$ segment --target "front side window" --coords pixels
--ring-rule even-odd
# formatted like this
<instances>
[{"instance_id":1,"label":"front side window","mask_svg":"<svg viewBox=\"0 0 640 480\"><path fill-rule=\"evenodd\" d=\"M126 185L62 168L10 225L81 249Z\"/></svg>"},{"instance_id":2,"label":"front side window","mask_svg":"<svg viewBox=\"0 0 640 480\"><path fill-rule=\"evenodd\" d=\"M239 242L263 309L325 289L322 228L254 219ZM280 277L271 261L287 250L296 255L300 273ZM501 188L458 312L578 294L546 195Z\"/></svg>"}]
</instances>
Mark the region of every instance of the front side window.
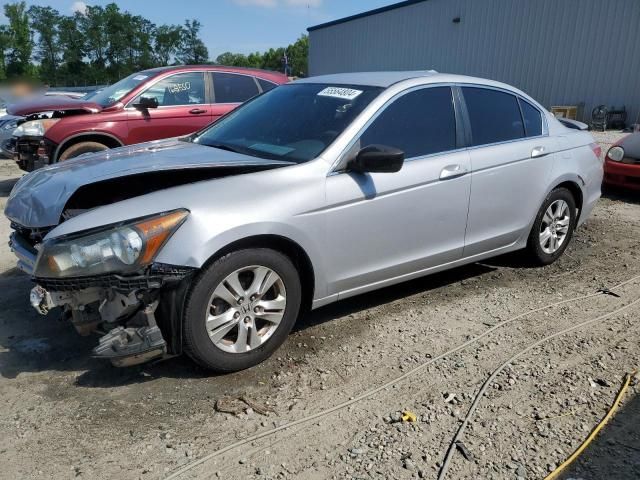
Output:
<instances>
[{"instance_id":1,"label":"front side window","mask_svg":"<svg viewBox=\"0 0 640 480\"><path fill-rule=\"evenodd\" d=\"M539 136L542 135L542 117L538 109L534 107L528 102L522 99L519 99L521 109L524 121L525 127L526 136L529 137Z\"/></svg>"},{"instance_id":2,"label":"front side window","mask_svg":"<svg viewBox=\"0 0 640 480\"><path fill-rule=\"evenodd\" d=\"M156 99L159 106L170 106L197 105L206 103L205 94L205 86L204 73L200 72L190 72L172 75L157 82L142 93L133 103L137 103L141 97L152 98Z\"/></svg>"},{"instance_id":3,"label":"front side window","mask_svg":"<svg viewBox=\"0 0 640 480\"><path fill-rule=\"evenodd\" d=\"M382 111L362 135L360 139L360 146L364 147L374 144L390 146L402 150L405 154L405 158L417 157L456 149L456 124L451 87L432 87L418 90L403 95Z\"/></svg>"},{"instance_id":4,"label":"front side window","mask_svg":"<svg viewBox=\"0 0 640 480\"><path fill-rule=\"evenodd\" d=\"M346 129L363 110L383 89L379 87L353 85L336 85L303 83L297 84L293 83L278 87L242 105L190 140L195 143L237 152L258 157L301 163L317 157Z\"/></svg>"},{"instance_id":5,"label":"front side window","mask_svg":"<svg viewBox=\"0 0 640 480\"><path fill-rule=\"evenodd\" d=\"M472 135L472 145L477 146L524 138L525 134L524 127L517 98L512 94L490 89L470 87L463 87L462 89L471 125Z\"/></svg>"},{"instance_id":6,"label":"front side window","mask_svg":"<svg viewBox=\"0 0 640 480\"><path fill-rule=\"evenodd\" d=\"M215 72L213 75L215 98L216 103L242 103L259 94L258 86L252 76Z\"/></svg>"}]
</instances>

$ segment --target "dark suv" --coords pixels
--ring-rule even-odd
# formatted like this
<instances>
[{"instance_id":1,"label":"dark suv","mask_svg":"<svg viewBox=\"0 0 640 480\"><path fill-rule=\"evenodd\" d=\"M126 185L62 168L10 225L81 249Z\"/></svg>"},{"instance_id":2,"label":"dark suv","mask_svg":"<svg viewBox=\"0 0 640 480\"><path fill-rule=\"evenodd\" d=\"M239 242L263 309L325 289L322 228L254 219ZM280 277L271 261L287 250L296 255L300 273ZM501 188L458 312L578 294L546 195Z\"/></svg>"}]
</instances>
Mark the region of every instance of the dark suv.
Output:
<instances>
[{"instance_id":1,"label":"dark suv","mask_svg":"<svg viewBox=\"0 0 640 480\"><path fill-rule=\"evenodd\" d=\"M205 65L165 67L152 69L133 74L106 88L82 99L45 97L8 106L8 113L26 118L14 132L14 157L21 169L31 171L48 164L72 158L82 154L153 140L190 134L216 120L250 98L289 81L285 75L271 71Z\"/></svg>"}]
</instances>

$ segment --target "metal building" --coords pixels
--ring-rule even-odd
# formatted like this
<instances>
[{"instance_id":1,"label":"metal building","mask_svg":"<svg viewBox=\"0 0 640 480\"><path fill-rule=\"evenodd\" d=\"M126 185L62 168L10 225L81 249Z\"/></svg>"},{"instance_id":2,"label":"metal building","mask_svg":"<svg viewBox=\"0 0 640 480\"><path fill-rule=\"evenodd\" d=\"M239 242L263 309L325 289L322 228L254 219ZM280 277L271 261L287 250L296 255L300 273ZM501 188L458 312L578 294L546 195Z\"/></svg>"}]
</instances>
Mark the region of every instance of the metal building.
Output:
<instances>
[{"instance_id":1,"label":"metal building","mask_svg":"<svg viewBox=\"0 0 640 480\"><path fill-rule=\"evenodd\" d=\"M310 40L309 67L311 75L356 71L435 69L442 72L471 75L498 80L514 85L528 93L546 106L565 105L579 105L579 119L588 120L594 106L603 104L620 108L624 105L628 113L627 124L637 123L640 112L640 0L410 0L309 28Z\"/></svg>"}]
</instances>

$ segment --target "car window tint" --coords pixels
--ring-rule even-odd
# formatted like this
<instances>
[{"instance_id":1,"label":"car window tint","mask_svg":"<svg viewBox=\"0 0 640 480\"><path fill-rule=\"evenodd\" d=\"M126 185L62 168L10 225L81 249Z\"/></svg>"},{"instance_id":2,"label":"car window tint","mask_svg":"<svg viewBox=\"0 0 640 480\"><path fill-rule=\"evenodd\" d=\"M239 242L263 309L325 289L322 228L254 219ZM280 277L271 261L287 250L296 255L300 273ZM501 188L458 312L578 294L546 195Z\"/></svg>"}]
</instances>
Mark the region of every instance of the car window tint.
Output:
<instances>
[{"instance_id":1,"label":"car window tint","mask_svg":"<svg viewBox=\"0 0 640 480\"><path fill-rule=\"evenodd\" d=\"M155 98L158 102L158 106L175 106L197 104L202 104L206 103L205 96L205 90L204 73L200 72L188 72L170 76L157 82L139 96L134 102L136 104L140 97Z\"/></svg>"},{"instance_id":2,"label":"car window tint","mask_svg":"<svg viewBox=\"0 0 640 480\"><path fill-rule=\"evenodd\" d=\"M524 137L524 128L517 99L514 95L495 90L469 87L462 87L471 125L473 145L481 145L517 139Z\"/></svg>"},{"instance_id":3,"label":"car window tint","mask_svg":"<svg viewBox=\"0 0 640 480\"><path fill-rule=\"evenodd\" d=\"M253 77L245 75L239 75L224 73L216 73L213 74L215 97L216 103L241 103L255 96L259 93L258 88Z\"/></svg>"},{"instance_id":4,"label":"car window tint","mask_svg":"<svg viewBox=\"0 0 640 480\"><path fill-rule=\"evenodd\" d=\"M534 107L528 102L524 100L520 99L519 100L525 125L525 129L527 137L538 136L542 134L542 117L538 109Z\"/></svg>"},{"instance_id":5,"label":"car window tint","mask_svg":"<svg viewBox=\"0 0 640 480\"><path fill-rule=\"evenodd\" d=\"M410 158L456 149L456 135L455 116L451 90L449 87L434 87L420 89L401 96L390 105L377 117L360 138L360 146L364 147L374 144L390 146L400 149L405 153L405 158Z\"/></svg>"},{"instance_id":6,"label":"car window tint","mask_svg":"<svg viewBox=\"0 0 640 480\"><path fill-rule=\"evenodd\" d=\"M278 86L277 84L272 83L272 82L261 79L257 78L259 79L257 79L263 92L266 92L271 90Z\"/></svg>"}]
</instances>

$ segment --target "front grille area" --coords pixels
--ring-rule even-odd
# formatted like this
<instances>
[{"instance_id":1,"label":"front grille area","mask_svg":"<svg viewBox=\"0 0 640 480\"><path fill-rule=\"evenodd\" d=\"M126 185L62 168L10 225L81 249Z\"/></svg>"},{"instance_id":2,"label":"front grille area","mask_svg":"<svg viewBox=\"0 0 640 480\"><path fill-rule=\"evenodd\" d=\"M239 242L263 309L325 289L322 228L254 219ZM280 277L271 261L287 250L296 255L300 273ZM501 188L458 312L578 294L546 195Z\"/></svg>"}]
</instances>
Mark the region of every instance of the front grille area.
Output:
<instances>
[{"instance_id":1,"label":"front grille area","mask_svg":"<svg viewBox=\"0 0 640 480\"><path fill-rule=\"evenodd\" d=\"M144 290L157 289L163 286L167 281L180 281L196 270L195 268L186 267L163 264L153 264L148 275L126 276L111 274L89 277L53 278L33 278L37 284L50 291L77 291L92 288L112 288L116 290L128 293L137 290Z\"/></svg>"},{"instance_id":2,"label":"front grille area","mask_svg":"<svg viewBox=\"0 0 640 480\"><path fill-rule=\"evenodd\" d=\"M90 277L50 278L33 278L37 284L50 291L78 291L93 288L112 288L119 291L128 292L136 290L143 290L156 289L161 287L164 280L160 277L141 276L129 277L124 277L112 274Z\"/></svg>"}]
</instances>

